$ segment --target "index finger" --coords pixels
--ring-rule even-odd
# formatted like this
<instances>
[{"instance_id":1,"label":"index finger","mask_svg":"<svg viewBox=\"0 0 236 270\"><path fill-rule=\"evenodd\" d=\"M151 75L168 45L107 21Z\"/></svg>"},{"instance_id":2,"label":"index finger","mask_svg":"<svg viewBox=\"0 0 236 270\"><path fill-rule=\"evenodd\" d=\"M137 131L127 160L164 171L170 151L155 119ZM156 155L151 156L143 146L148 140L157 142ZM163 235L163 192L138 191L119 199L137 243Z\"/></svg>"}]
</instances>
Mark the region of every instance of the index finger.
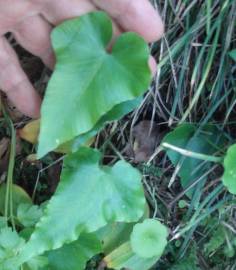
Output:
<instances>
[{"instance_id":1,"label":"index finger","mask_svg":"<svg viewBox=\"0 0 236 270\"><path fill-rule=\"evenodd\" d=\"M25 114L34 118L38 118L40 114L40 105L41 101L39 96L31 84L26 75L23 71L17 58L16 54L10 45L4 37L0 37L0 88L6 93L8 97L17 107L21 112Z\"/></svg>"},{"instance_id":2,"label":"index finger","mask_svg":"<svg viewBox=\"0 0 236 270\"><path fill-rule=\"evenodd\" d=\"M151 3L147 0L91 0L98 8L103 10L110 14L121 27L126 31L132 31L137 33L144 37L148 42L152 42L160 39L164 32L164 28L163 23L160 16L156 10L152 7Z\"/></svg>"}]
</instances>

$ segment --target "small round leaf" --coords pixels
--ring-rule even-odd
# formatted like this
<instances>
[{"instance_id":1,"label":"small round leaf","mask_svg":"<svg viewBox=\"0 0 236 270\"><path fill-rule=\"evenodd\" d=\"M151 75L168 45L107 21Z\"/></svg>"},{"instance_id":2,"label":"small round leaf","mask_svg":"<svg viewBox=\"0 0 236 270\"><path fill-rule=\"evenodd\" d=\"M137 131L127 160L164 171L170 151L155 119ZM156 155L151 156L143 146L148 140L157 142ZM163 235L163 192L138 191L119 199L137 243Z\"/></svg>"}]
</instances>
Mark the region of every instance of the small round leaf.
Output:
<instances>
[{"instance_id":1,"label":"small round leaf","mask_svg":"<svg viewBox=\"0 0 236 270\"><path fill-rule=\"evenodd\" d=\"M228 150L226 156L224 160L224 173L222 179L224 185L226 186L230 193L235 194L236 194L236 144L235 144L228 148Z\"/></svg>"},{"instance_id":2,"label":"small round leaf","mask_svg":"<svg viewBox=\"0 0 236 270\"><path fill-rule=\"evenodd\" d=\"M164 250L167 243L167 240L168 232L167 228L158 221L153 219L148 219L141 223L135 225L133 231L131 235L131 245L134 252L141 257L146 258L150 258L158 256L159 257L161 256Z\"/></svg>"}]
</instances>

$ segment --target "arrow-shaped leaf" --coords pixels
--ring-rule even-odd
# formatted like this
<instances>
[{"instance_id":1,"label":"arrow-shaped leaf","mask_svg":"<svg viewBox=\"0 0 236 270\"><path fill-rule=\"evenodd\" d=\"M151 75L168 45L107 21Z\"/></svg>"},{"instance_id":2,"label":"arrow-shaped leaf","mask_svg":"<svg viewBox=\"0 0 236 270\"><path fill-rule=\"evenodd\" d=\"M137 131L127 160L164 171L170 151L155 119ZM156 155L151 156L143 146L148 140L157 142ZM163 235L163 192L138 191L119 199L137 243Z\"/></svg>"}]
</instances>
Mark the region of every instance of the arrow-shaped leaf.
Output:
<instances>
[{"instance_id":1,"label":"arrow-shaped leaf","mask_svg":"<svg viewBox=\"0 0 236 270\"><path fill-rule=\"evenodd\" d=\"M52 77L48 85L42 108L41 127L39 141L38 156L41 157L58 146L73 139L77 136L85 133L91 130L100 119L100 118L113 109L116 105L136 98L144 93L149 85L151 77L151 73L148 64L149 50L147 45L143 39L134 33L123 33L116 41L110 53L107 48L112 38L112 23L110 18L103 12L95 12L64 22L53 31L52 36L53 47L57 58L57 63Z\"/></svg>"}]
</instances>

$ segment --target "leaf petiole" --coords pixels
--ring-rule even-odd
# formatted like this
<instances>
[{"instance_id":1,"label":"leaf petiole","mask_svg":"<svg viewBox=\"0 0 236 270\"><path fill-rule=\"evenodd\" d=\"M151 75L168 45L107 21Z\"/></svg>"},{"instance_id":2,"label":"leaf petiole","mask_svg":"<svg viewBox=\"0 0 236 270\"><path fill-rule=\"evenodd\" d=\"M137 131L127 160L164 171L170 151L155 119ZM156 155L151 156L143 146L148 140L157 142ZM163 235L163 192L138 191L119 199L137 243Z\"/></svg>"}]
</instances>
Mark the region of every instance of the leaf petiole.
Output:
<instances>
[{"instance_id":1,"label":"leaf petiole","mask_svg":"<svg viewBox=\"0 0 236 270\"><path fill-rule=\"evenodd\" d=\"M185 156L202 160L212 162L218 163L222 163L223 159L222 157L218 157L210 155L203 154L190 151L191 150L182 149L184 148L177 147L171 144L167 143L162 143L162 147L165 148L170 149L179 153Z\"/></svg>"}]
</instances>

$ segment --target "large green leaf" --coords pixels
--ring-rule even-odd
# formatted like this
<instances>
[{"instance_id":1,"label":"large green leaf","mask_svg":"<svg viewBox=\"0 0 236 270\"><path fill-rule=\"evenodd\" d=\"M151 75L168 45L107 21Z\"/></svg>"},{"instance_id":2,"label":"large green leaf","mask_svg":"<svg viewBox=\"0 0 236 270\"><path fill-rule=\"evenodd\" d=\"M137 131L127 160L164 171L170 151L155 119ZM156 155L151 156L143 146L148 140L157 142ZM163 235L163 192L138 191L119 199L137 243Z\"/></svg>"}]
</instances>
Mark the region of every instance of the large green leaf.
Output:
<instances>
[{"instance_id":1,"label":"large green leaf","mask_svg":"<svg viewBox=\"0 0 236 270\"><path fill-rule=\"evenodd\" d=\"M64 22L53 31L52 36L52 41L54 50L57 57L57 62L55 70L48 86L42 108L41 117L42 115L39 141L38 156L41 157L61 144L71 140L77 136L89 132L105 114L112 110L114 106L127 101L132 100L143 94L150 82L151 78L151 73L148 64L149 50L147 45L143 39L134 33L123 33L116 41L110 53L107 48L112 38L112 23L110 18L103 12L95 12Z\"/></svg>"},{"instance_id":2,"label":"large green leaf","mask_svg":"<svg viewBox=\"0 0 236 270\"><path fill-rule=\"evenodd\" d=\"M47 253L49 264L49 270L84 270L86 266L87 261L97 254L102 252L101 244L99 240L91 234L82 234L78 240L71 243L65 245L59 249L52 251Z\"/></svg>"},{"instance_id":3,"label":"large green leaf","mask_svg":"<svg viewBox=\"0 0 236 270\"><path fill-rule=\"evenodd\" d=\"M60 148L64 150L64 152L69 153L73 152L72 153L77 151L81 145L83 145L92 138L103 128L106 123L119 119L133 110L140 104L142 98L138 98L133 100L124 102L115 106L114 108L105 115L101 117L101 118L91 130L85 133L78 136L74 139L61 145Z\"/></svg>"},{"instance_id":4,"label":"large green leaf","mask_svg":"<svg viewBox=\"0 0 236 270\"><path fill-rule=\"evenodd\" d=\"M35 231L26 245L21 254L19 260L22 264L30 258L43 253L48 250L60 248L65 243L69 243L77 239L82 232L85 233L93 232L109 223L120 222L136 222L143 216L145 208L145 200L140 173L130 165L124 161L120 161L112 167L105 166L101 167L99 164L100 158L100 152L83 146L79 151L66 157L60 183L56 192L48 204L45 214L36 226Z\"/></svg>"},{"instance_id":5,"label":"large green leaf","mask_svg":"<svg viewBox=\"0 0 236 270\"><path fill-rule=\"evenodd\" d=\"M213 126L207 126L202 129L202 132L197 132L197 127L193 124L183 124L179 126L174 130L166 135L162 142L168 143L183 149L202 154L210 155L217 151L217 149L222 143L222 139L217 129ZM196 158L183 156L179 153L173 150L168 149L166 152L171 161L175 166L179 165L180 167L178 174L180 176L181 180L182 187L185 188L191 183L201 176L206 172L208 168L210 163L205 163L201 160ZM188 194L191 198L192 191L188 192Z\"/></svg>"},{"instance_id":6,"label":"large green leaf","mask_svg":"<svg viewBox=\"0 0 236 270\"><path fill-rule=\"evenodd\" d=\"M236 194L236 144L233 144L228 150L224 160L224 173L222 179L223 183L228 189L232 194Z\"/></svg>"}]
</instances>

